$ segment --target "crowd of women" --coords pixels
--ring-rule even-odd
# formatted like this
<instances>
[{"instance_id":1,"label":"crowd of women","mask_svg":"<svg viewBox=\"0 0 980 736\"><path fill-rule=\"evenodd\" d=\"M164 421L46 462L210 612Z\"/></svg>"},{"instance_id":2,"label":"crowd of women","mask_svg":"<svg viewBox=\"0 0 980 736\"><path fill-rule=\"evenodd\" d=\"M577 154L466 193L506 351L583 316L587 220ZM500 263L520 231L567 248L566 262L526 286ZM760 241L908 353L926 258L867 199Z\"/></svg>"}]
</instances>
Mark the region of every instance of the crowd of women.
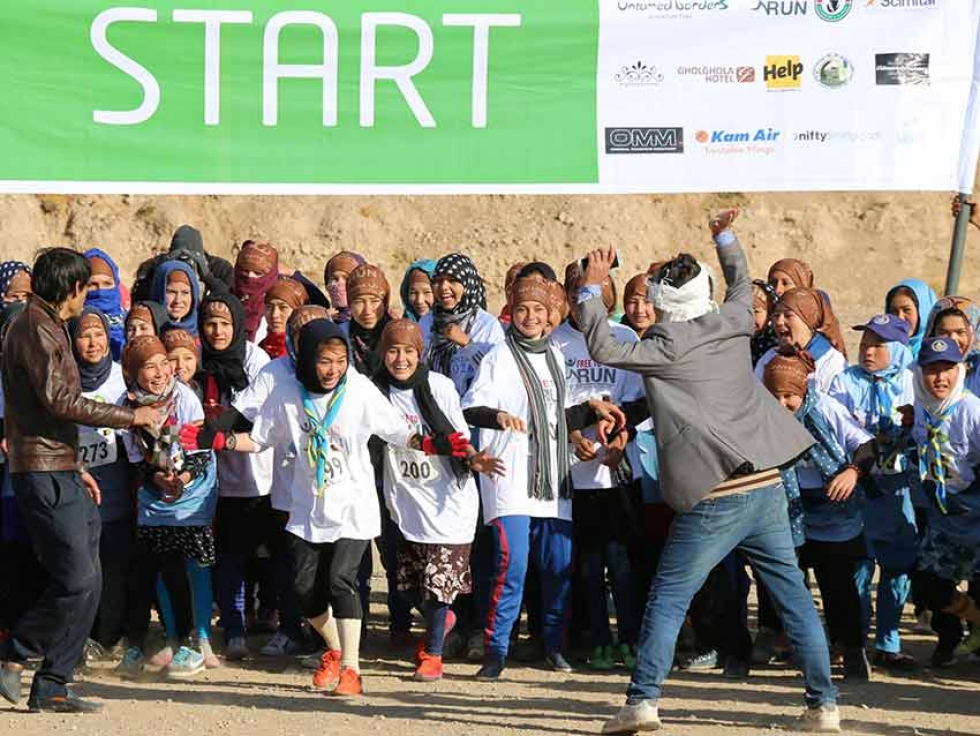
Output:
<instances>
[{"instance_id":1,"label":"crowd of women","mask_svg":"<svg viewBox=\"0 0 980 736\"><path fill-rule=\"evenodd\" d=\"M487 312L487 286L473 261L462 252L414 262L398 282L359 253L342 251L327 259L321 281L284 267L270 242L246 241L232 264L205 252L200 232L185 225L176 232L169 251L142 264L128 290L110 253L94 248L83 253L91 273L85 309L67 324L85 398L159 411L162 423L137 429L80 428L77 461L98 482L103 584L86 657L117 657L119 675L135 679L151 666L178 680L235 660L251 656L304 656L315 689L347 697L362 693L359 654L371 590L373 540L386 574L389 646L412 650L418 681L439 680L445 654L480 662L477 680L499 679L509 660L540 661L558 671L572 671L570 646L587 653L581 666L598 670L633 667L643 610L674 513L661 495L656 435L639 375L593 361L578 319L585 264L514 263L502 287L507 301L500 315ZM847 680L867 680L873 667L906 672L923 665L902 650L902 612L912 604L918 629L938 635L930 666L945 667L980 650L980 618L972 581L980 579L980 305L960 295L940 297L920 279L904 280L882 295L882 311L860 326L860 346L852 364L830 299L806 263L790 257L774 263L756 285L751 356L758 379L817 442L781 473L800 564L820 591L830 643ZM757 632L747 626L747 566L735 552L714 570L691 606L679 666L744 678L752 664L793 659L777 610L760 584ZM638 341L661 318L647 289L652 276L711 282L708 270L684 255L602 283L601 297L618 341ZM3 483L0 630L12 628L43 587L45 573L19 514L7 473ZM32 296L30 265L11 261L0 264L0 345ZM149 648L153 608L166 635L160 647ZM224 641L212 646L212 619L216 612ZM422 637L411 637L416 611L425 623ZM527 637L517 637L525 608ZM259 649L254 633L270 633Z\"/></svg>"}]
</instances>

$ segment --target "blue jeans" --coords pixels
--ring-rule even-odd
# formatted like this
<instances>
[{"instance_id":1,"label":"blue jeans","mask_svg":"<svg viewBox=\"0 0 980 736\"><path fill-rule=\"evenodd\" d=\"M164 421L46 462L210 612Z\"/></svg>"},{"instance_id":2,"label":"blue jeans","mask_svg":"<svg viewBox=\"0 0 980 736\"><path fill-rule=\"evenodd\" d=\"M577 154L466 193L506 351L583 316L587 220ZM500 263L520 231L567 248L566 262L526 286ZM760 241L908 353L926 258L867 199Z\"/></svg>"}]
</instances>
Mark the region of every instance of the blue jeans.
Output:
<instances>
[{"instance_id":1,"label":"blue jeans","mask_svg":"<svg viewBox=\"0 0 980 736\"><path fill-rule=\"evenodd\" d=\"M837 691L831 682L829 652L826 638L812 598L805 585L802 571L798 567L789 523L785 493L781 484L775 484L764 489L704 500L690 511L675 517L647 602L639 641L637 663L627 693L627 702L634 705L644 700L658 701L673 663L676 641L694 594L700 589L711 570L736 548L751 564L769 590L803 670L807 706L812 707L836 702Z\"/></svg>"},{"instance_id":2,"label":"blue jeans","mask_svg":"<svg viewBox=\"0 0 980 736\"><path fill-rule=\"evenodd\" d=\"M871 592L876 562L881 569L876 601L876 650L888 653L899 653L901 649L899 626L902 612L910 591L910 572L914 569L917 551L913 538L911 544L867 539L869 558L858 564L855 571L855 581L861 601L862 613L862 625L865 639L870 628L871 610Z\"/></svg>"}]
</instances>

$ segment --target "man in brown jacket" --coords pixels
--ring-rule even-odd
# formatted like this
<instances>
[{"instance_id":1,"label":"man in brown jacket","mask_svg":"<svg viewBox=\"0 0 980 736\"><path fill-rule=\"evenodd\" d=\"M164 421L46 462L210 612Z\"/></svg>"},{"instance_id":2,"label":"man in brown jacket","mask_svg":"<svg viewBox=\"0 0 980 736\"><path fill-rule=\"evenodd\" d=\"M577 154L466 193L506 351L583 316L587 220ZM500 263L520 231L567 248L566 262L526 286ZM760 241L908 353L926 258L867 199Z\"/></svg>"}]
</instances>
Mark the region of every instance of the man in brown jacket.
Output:
<instances>
[{"instance_id":1,"label":"man in brown jacket","mask_svg":"<svg viewBox=\"0 0 980 736\"><path fill-rule=\"evenodd\" d=\"M98 486L77 460L78 424L116 429L160 425L161 415L149 406L135 409L83 399L80 381L65 322L82 313L91 271L87 260L71 249L54 248L42 253L35 263L28 306L8 330L3 353L2 379L5 395L5 430L9 451L8 466L19 511L32 538L34 549L50 580L41 597L16 625L10 639L0 646L0 695L15 704L20 700L22 663L26 657L44 655L44 661L35 674L28 702L31 712L96 712L101 706L73 696L67 689L97 611L101 581L99 558L100 519L97 508L100 498Z\"/></svg>"}]
</instances>

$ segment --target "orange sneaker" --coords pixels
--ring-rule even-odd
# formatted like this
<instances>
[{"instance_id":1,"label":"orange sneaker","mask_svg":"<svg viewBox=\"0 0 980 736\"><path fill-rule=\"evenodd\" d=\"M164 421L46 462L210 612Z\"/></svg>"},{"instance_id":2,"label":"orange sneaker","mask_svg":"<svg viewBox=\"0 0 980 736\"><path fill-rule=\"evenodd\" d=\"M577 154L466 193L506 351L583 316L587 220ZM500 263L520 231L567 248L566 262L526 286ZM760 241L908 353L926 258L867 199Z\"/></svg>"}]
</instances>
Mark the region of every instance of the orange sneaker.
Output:
<instances>
[{"instance_id":1,"label":"orange sneaker","mask_svg":"<svg viewBox=\"0 0 980 736\"><path fill-rule=\"evenodd\" d=\"M328 691L336 684L340 676L341 650L328 650L321 655L321 664L313 676L313 689L317 691Z\"/></svg>"},{"instance_id":2,"label":"orange sneaker","mask_svg":"<svg viewBox=\"0 0 980 736\"><path fill-rule=\"evenodd\" d=\"M443 675L443 660L442 656L432 655L428 654L423 651L421 656L419 665L414 675L414 680L430 682L441 679Z\"/></svg>"},{"instance_id":3,"label":"orange sneaker","mask_svg":"<svg viewBox=\"0 0 980 736\"><path fill-rule=\"evenodd\" d=\"M334 696L345 697L350 697L362 695L362 681L358 672L348 667L344 667L340 672L338 684L330 694Z\"/></svg>"}]
</instances>

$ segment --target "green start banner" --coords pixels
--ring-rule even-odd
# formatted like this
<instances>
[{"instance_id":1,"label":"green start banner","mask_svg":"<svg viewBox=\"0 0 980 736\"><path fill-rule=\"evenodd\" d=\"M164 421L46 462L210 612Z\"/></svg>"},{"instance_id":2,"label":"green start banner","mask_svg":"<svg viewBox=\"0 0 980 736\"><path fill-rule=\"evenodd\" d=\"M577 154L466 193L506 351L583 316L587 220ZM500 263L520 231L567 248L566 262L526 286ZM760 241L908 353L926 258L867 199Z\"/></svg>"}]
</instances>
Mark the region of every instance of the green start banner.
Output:
<instances>
[{"instance_id":1,"label":"green start banner","mask_svg":"<svg viewBox=\"0 0 980 736\"><path fill-rule=\"evenodd\" d=\"M0 4L0 100L0 192L337 193L596 192L831 189L961 189L973 180L980 140L978 107L980 0L357 0L135 0L125 6L108 0L11 0Z\"/></svg>"}]
</instances>

